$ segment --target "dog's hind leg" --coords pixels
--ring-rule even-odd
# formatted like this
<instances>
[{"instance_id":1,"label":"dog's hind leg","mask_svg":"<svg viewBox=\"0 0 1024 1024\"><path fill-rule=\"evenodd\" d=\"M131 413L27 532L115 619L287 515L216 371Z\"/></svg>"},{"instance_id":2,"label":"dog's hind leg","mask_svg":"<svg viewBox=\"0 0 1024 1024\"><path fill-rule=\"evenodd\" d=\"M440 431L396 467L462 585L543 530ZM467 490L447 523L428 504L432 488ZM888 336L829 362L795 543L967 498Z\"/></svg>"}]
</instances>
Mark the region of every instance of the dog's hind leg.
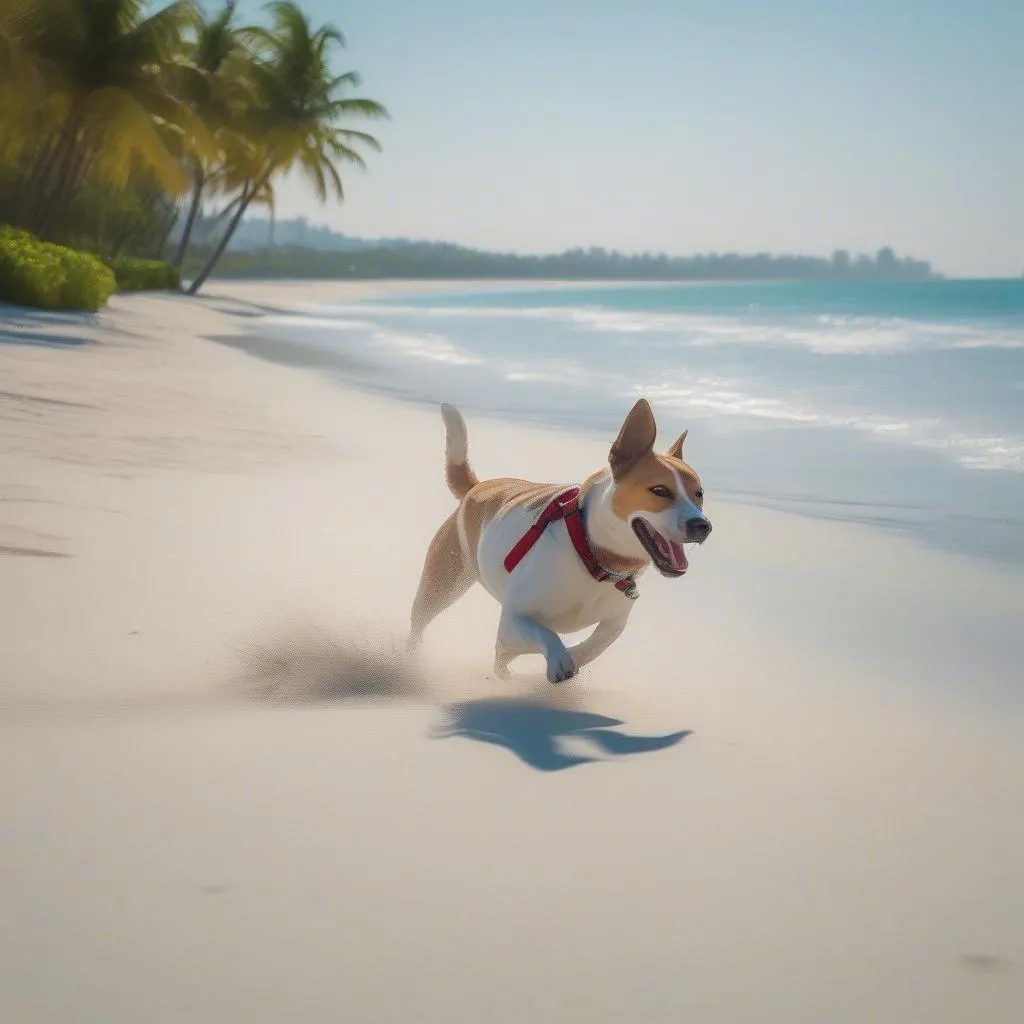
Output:
<instances>
[{"instance_id":1,"label":"dog's hind leg","mask_svg":"<svg viewBox=\"0 0 1024 1024\"><path fill-rule=\"evenodd\" d=\"M425 630L430 622L464 595L476 581L474 569L462 548L458 528L458 511L455 511L444 523L436 533L428 549L418 589L411 612L411 629L407 645L410 652L419 647Z\"/></svg>"}]
</instances>

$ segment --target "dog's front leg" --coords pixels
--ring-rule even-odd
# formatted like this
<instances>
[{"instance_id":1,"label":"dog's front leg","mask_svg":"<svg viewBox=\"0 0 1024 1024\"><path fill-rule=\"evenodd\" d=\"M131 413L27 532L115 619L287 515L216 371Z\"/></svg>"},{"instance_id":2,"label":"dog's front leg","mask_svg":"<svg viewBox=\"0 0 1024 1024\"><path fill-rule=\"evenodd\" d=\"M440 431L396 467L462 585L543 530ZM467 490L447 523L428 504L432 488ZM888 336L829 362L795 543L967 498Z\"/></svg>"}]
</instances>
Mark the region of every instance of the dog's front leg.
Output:
<instances>
[{"instance_id":1,"label":"dog's front leg","mask_svg":"<svg viewBox=\"0 0 1024 1024\"><path fill-rule=\"evenodd\" d=\"M614 619L599 622L592 633L585 639L568 650L577 670L595 659L609 647L624 631L627 619Z\"/></svg>"},{"instance_id":2,"label":"dog's front leg","mask_svg":"<svg viewBox=\"0 0 1024 1024\"><path fill-rule=\"evenodd\" d=\"M572 678L576 673L576 666L571 655L558 635L542 626L528 616L511 612L506 609L502 613L499 623L495 662L495 673L499 678L508 679L510 675L508 664L511 659L520 654L538 652L544 655L547 666L546 674L549 683L558 683Z\"/></svg>"}]
</instances>

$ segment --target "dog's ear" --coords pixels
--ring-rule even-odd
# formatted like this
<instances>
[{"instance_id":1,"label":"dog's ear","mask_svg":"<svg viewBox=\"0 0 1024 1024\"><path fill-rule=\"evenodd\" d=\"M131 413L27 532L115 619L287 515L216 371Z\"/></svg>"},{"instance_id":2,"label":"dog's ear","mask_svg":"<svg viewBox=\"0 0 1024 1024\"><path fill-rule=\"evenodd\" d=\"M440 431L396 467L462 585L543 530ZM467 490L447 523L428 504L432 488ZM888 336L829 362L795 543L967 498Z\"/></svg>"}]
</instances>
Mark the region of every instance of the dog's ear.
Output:
<instances>
[{"instance_id":1,"label":"dog's ear","mask_svg":"<svg viewBox=\"0 0 1024 1024\"><path fill-rule=\"evenodd\" d=\"M646 399L639 399L631 410L609 452L609 462L613 477L617 479L626 473L642 458L653 450L656 437L656 426L653 414Z\"/></svg>"},{"instance_id":2,"label":"dog's ear","mask_svg":"<svg viewBox=\"0 0 1024 1024\"><path fill-rule=\"evenodd\" d=\"M688 434L688 430L684 430L677 440L668 450L666 454L670 457L675 459L682 460L682 454L683 446Z\"/></svg>"}]
</instances>

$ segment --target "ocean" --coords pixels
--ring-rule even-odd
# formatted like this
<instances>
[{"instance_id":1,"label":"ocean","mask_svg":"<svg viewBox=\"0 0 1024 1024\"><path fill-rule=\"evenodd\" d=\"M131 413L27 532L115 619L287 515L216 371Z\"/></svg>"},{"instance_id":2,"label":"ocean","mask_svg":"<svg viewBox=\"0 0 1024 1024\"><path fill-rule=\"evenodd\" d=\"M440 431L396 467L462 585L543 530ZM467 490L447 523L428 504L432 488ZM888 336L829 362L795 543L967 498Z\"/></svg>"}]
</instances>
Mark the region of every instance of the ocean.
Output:
<instances>
[{"instance_id":1,"label":"ocean","mask_svg":"<svg viewBox=\"0 0 1024 1024\"><path fill-rule=\"evenodd\" d=\"M665 443L688 427L687 454L701 473L711 503L717 497L823 518L850 520L901 532L934 547L1000 562L1017 571L1024 563L1024 280L955 280L913 283L715 283L543 288L525 283L457 293L449 290L320 307L306 314L268 317L258 328L263 342L249 347L259 355L316 369L348 384L418 403L453 402L466 412L598 432L610 441L633 401L642 394L652 402Z\"/></svg>"}]
</instances>

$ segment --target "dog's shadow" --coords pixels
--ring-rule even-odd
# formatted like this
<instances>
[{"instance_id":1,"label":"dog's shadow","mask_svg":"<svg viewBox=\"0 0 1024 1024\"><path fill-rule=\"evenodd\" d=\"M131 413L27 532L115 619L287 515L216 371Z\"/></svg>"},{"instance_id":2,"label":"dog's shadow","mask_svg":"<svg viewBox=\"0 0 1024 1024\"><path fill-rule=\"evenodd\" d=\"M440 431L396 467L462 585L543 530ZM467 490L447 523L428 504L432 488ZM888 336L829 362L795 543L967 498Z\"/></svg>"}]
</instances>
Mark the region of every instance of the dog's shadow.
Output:
<instances>
[{"instance_id":1,"label":"dog's shadow","mask_svg":"<svg viewBox=\"0 0 1024 1024\"><path fill-rule=\"evenodd\" d=\"M675 746L692 733L689 729L664 735L647 736L615 731L625 723L618 719L588 711L530 700L497 698L461 702L448 705L445 710L447 722L431 731L432 738L460 737L506 748L527 765L539 771L552 772L621 756L655 752ZM590 756L565 750L563 744L567 740L582 740L605 756Z\"/></svg>"}]
</instances>

